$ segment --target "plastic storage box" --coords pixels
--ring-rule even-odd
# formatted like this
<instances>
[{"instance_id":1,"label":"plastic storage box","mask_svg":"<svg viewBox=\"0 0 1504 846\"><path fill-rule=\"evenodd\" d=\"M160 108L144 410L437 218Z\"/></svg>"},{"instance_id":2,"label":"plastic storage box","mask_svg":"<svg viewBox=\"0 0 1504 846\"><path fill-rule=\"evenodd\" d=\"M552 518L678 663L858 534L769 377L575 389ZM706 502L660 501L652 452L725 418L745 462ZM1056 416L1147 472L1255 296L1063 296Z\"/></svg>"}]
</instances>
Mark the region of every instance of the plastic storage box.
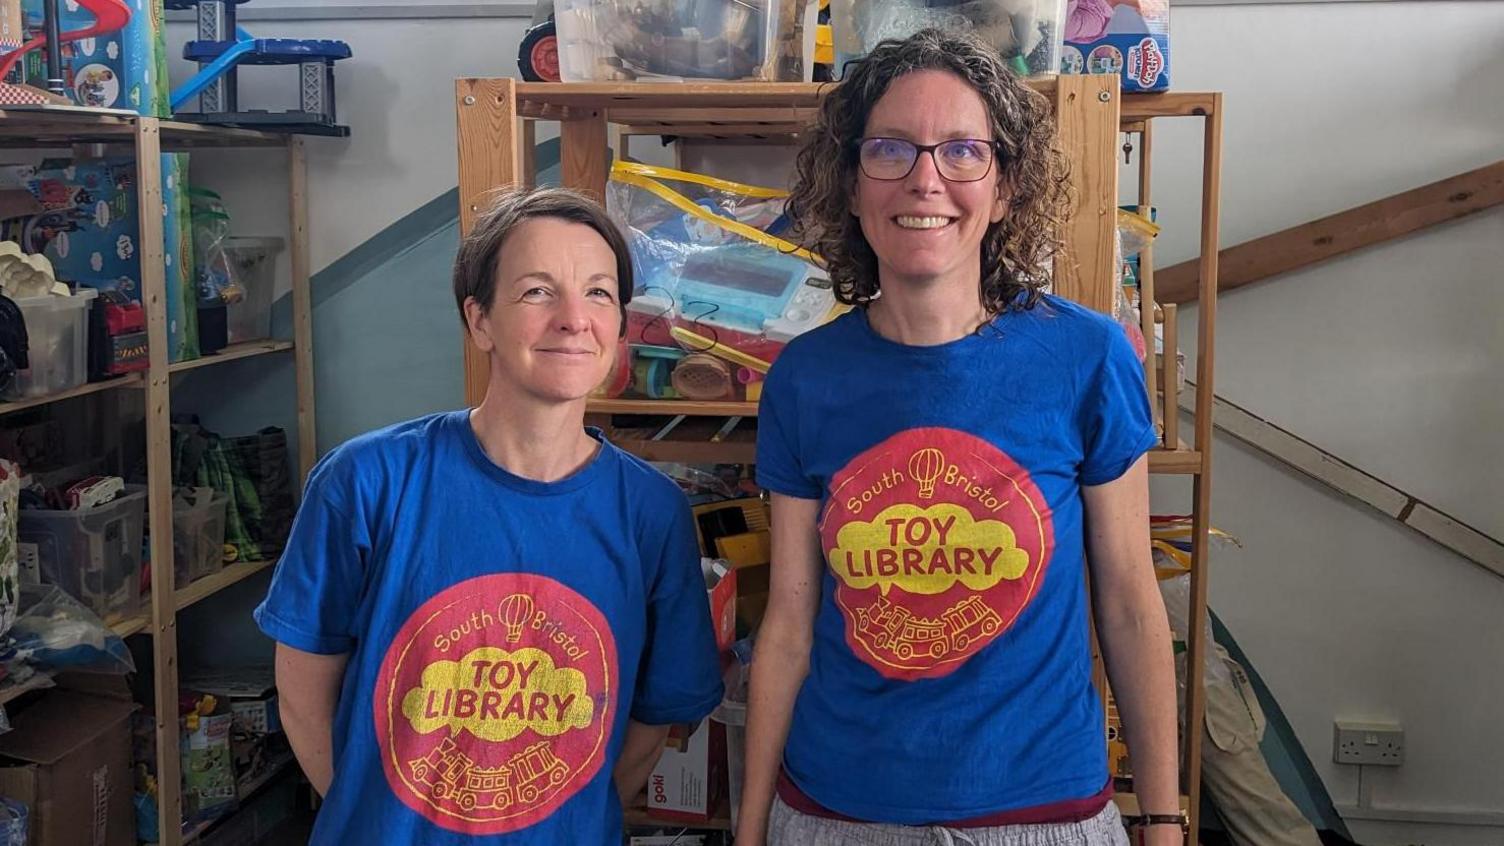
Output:
<instances>
[{"instance_id":1,"label":"plastic storage box","mask_svg":"<svg viewBox=\"0 0 1504 846\"><path fill-rule=\"evenodd\" d=\"M246 289L245 299L227 305L228 343L233 344L271 338L271 314L274 295L276 258L284 246L282 239L270 237L232 237L225 239L224 248L234 276Z\"/></svg>"},{"instance_id":2,"label":"plastic storage box","mask_svg":"<svg viewBox=\"0 0 1504 846\"><path fill-rule=\"evenodd\" d=\"M779 0L554 0L561 77L566 82L633 80L773 80L777 74L771 61L778 26Z\"/></svg>"},{"instance_id":3,"label":"plastic storage box","mask_svg":"<svg viewBox=\"0 0 1504 846\"><path fill-rule=\"evenodd\" d=\"M145 486L127 485L124 492L109 504L73 511L21 510L18 519L18 547L24 577L59 586L109 623L138 613L146 495Z\"/></svg>"},{"instance_id":4,"label":"plastic storage box","mask_svg":"<svg viewBox=\"0 0 1504 846\"><path fill-rule=\"evenodd\" d=\"M1060 73L1066 0L886 0L877 3L866 0L831 0L829 8L836 63L834 71L839 79L846 62L863 57L884 39L904 38L929 26L950 30L971 30L995 47L1018 76L1038 76Z\"/></svg>"},{"instance_id":5,"label":"plastic storage box","mask_svg":"<svg viewBox=\"0 0 1504 846\"><path fill-rule=\"evenodd\" d=\"M224 543L228 495L209 488L198 488L197 495L185 498L180 495L173 500L173 525L174 579L176 588L183 588L193 581L221 571L224 561Z\"/></svg>"},{"instance_id":6,"label":"plastic storage box","mask_svg":"<svg viewBox=\"0 0 1504 846\"><path fill-rule=\"evenodd\" d=\"M18 373L15 391L21 397L35 397L67 390L83 384L88 377L87 360L88 313L98 291L90 288L82 288L70 297L54 296L31 297L15 300L22 312L27 327L29 368Z\"/></svg>"}]
</instances>

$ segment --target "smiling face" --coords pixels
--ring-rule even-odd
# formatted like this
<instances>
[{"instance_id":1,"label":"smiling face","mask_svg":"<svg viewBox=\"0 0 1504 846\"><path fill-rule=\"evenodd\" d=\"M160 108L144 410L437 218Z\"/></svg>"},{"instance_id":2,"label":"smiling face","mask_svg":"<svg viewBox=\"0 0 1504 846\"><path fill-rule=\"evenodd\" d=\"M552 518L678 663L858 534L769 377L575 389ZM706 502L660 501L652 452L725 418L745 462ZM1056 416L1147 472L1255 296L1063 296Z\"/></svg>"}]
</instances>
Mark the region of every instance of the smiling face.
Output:
<instances>
[{"instance_id":1,"label":"smiling face","mask_svg":"<svg viewBox=\"0 0 1504 846\"><path fill-rule=\"evenodd\" d=\"M498 254L494 300L488 313L472 296L464 307L473 340L488 356L494 379L503 381L525 396L551 403L582 400L603 381L611 368L621 327L616 257L608 244L592 227L556 218L538 217L522 223L508 235Z\"/></svg>"},{"instance_id":2,"label":"smiling face","mask_svg":"<svg viewBox=\"0 0 1504 846\"><path fill-rule=\"evenodd\" d=\"M859 217L863 234L877 256L881 283L980 285L980 247L988 226L1002 220L1007 206L998 177L998 161L984 178L971 182L951 182L941 177L930 153L920 153L907 177L890 181L872 179L858 169L852 213ZM862 137L899 138L922 146L958 139L994 139L994 133L984 100L961 78L947 71L926 70L910 73L894 80L872 109Z\"/></svg>"}]
</instances>

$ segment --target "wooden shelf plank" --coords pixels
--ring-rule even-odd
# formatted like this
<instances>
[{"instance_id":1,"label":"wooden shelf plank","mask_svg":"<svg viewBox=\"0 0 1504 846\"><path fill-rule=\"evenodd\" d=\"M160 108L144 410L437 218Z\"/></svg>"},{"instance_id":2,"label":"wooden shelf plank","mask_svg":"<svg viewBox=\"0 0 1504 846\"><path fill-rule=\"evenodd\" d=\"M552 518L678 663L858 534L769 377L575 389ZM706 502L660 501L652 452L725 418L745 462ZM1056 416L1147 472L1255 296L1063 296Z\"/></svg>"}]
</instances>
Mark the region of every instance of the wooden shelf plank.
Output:
<instances>
[{"instance_id":1,"label":"wooden shelf plank","mask_svg":"<svg viewBox=\"0 0 1504 846\"><path fill-rule=\"evenodd\" d=\"M87 143L130 144L134 139L137 116L118 111L57 106L38 109L15 107L0 109L0 146L40 148L65 147ZM280 147L286 144L286 135L249 129L165 120L159 122L163 147L169 149L216 147Z\"/></svg>"},{"instance_id":2,"label":"wooden shelf plank","mask_svg":"<svg viewBox=\"0 0 1504 846\"><path fill-rule=\"evenodd\" d=\"M187 587L174 591L174 607L179 611L261 571L276 562L263 560L237 563L228 565L219 572L192 582ZM149 629L151 624L150 611L110 624L112 631L120 637L126 637Z\"/></svg>"},{"instance_id":3,"label":"wooden shelf plank","mask_svg":"<svg viewBox=\"0 0 1504 846\"><path fill-rule=\"evenodd\" d=\"M1183 447L1178 449L1157 449L1149 451L1149 471L1154 474L1166 474L1195 475L1200 473L1202 466L1202 457L1199 451Z\"/></svg>"},{"instance_id":4,"label":"wooden shelf plank","mask_svg":"<svg viewBox=\"0 0 1504 846\"><path fill-rule=\"evenodd\" d=\"M694 416L728 416L755 417L759 411L757 402L733 401L718 401L603 399L590 401L587 407L587 414L630 414L675 416L679 415Z\"/></svg>"},{"instance_id":5,"label":"wooden shelf plank","mask_svg":"<svg viewBox=\"0 0 1504 846\"><path fill-rule=\"evenodd\" d=\"M175 607L179 611L208 597L273 565L276 561L263 560L257 561L238 562L227 566L219 572L192 582L185 588L175 591Z\"/></svg>"},{"instance_id":6,"label":"wooden shelf plank","mask_svg":"<svg viewBox=\"0 0 1504 846\"><path fill-rule=\"evenodd\" d=\"M228 362L249 357L294 350L294 343L290 341L268 340L259 340L226 346L216 353L205 355L198 358L169 365L169 371L175 373Z\"/></svg>"},{"instance_id":7,"label":"wooden shelf plank","mask_svg":"<svg viewBox=\"0 0 1504 846\"><path fill-rule=\"evenodd\" d=\"M150 617L149 612L139 614L110 624L109 628L118 636L124 638L147 629L150 624Z\"/></svg>"},{"instance_id":8,"label":"wooden shelf plank","mask_svg":"<svg viewBox=\"0 0 1504 846\"><path fill-rule=\"evenodd\" d=\"M1208 115L1214 110L1215 94L1199 92L1166 92L1162 93L1128 94L1123 97L1120 116L1121 121L1135 121L1158 117L1183 117Z\"/></svg>"},{"instance_id":9,"label":"wooden shelf plank","mask_svg":"<svg viewBox=\"0 0 1504 846\"><path fill-rule=\"evenodd\" d=\"M705 82L688 83L522 83L516 86L518 113L524 117L548 120L567 120L591 111L606 110L611 121L629 123L687 122L702 123L711 120L737 122L735 115L744 112L761 112L759 119L766 120L769 109L788 110L777 120L798 122L800 114L809 115L832 85L819 83ZM1030 81L1031 87L1052 98L1056 85L1054 79ZM719 117L707 118L707 110L714 110Z\"/></svg>"},{"instance_id":10,"label":"wooden shelf plank","mask_svg":"<svg viewBox=\"0 0 1504 846\"><path fill-rule=\"evenodd\" d=\"M38 672L24 682L0 689L0 705L7 703L30 691L42 688L50 684L51 675Z\"/></svg>"},{"instance_id":11,"label":"wooden shelf plank","mask_svg":"<svg viewBox=\"0 0 1504 846\"><path fill-rule=\"evenodd\" d=\"M139 372L103 381L89 383L67 390L42 396L26 398L11 402L0 403L0 416L31 408L112 389L141 385L143 378Z\"/></svg>"}]
</instances>

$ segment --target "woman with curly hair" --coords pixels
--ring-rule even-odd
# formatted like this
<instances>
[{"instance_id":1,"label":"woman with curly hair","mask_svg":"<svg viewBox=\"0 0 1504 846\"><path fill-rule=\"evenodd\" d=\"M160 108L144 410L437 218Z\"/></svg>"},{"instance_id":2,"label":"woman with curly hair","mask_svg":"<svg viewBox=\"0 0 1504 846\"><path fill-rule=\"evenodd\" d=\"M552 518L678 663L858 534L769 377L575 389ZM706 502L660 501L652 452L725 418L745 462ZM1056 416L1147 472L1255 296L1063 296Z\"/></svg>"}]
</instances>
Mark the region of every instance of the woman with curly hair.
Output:
<instances>
[{"instance_id":1,"label":"woman with curly hair","mask_svg":"<svg viewBox=\"0 0 1504 846\"><path fill-rule=\"evenodd\" d=\"M757 479L773 495L771 594L753 660L746 768L737 844L1124 844L1105 758L1104 717L1091 681L1088 599L1133 754L1140 843L1180 844L1174 678L1168 625L1149 559L1146 451L1156 442L1141 367L1120 327L1107 317L1045 292L1069 203L1064 159L1054 145L1049 103L1012 76L994 51L972 38L929 30L878 46L829 93L799 159L789 209L798 242L824 257L837 296L853 310L789 343L766 378L759 419Z\"/></svg>"}]
</instances>

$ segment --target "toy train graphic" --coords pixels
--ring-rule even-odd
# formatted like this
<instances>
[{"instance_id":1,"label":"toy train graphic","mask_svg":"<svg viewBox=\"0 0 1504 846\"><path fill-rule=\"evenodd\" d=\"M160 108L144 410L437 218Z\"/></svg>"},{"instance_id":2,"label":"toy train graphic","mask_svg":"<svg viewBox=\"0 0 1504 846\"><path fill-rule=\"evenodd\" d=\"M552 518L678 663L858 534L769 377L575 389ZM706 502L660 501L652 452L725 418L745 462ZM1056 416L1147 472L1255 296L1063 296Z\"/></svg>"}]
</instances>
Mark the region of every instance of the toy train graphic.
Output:
<instances>
[{"instance_id":1,"label":"toy train graphic","mask_svg":"<svg viewBox=\"0 0 1504 846\"><path fill-rule=\"evenodd\" d=\"M414 780L426 786L432 799L452 801L463 810L488 809L503 810L515 804L529 805L536 802L545 790L562 784L569 774L569 767L552 753L548 741L540 741L511 756L505 765L491 769L478 768L472 759L459 750L452 738L445 737L427 756L409 762Z\"/></svg>"},{"instance_id":2,"label":"toy train graphic","mask_svg":"<svg viewBox=\"0 0 1504 846\"><path fill-rule=\"evenodd\" d=\"M906 660L918 655L926 655L938 660L966 649L979 636L991 636L1002 627L1001 617L978 596L972 596L946 610L936 619L915 616L907 609L880 597L871 605L856 609L856 628L858 633L874 647L888 650Z\"/></svg>"}]
</instances>

